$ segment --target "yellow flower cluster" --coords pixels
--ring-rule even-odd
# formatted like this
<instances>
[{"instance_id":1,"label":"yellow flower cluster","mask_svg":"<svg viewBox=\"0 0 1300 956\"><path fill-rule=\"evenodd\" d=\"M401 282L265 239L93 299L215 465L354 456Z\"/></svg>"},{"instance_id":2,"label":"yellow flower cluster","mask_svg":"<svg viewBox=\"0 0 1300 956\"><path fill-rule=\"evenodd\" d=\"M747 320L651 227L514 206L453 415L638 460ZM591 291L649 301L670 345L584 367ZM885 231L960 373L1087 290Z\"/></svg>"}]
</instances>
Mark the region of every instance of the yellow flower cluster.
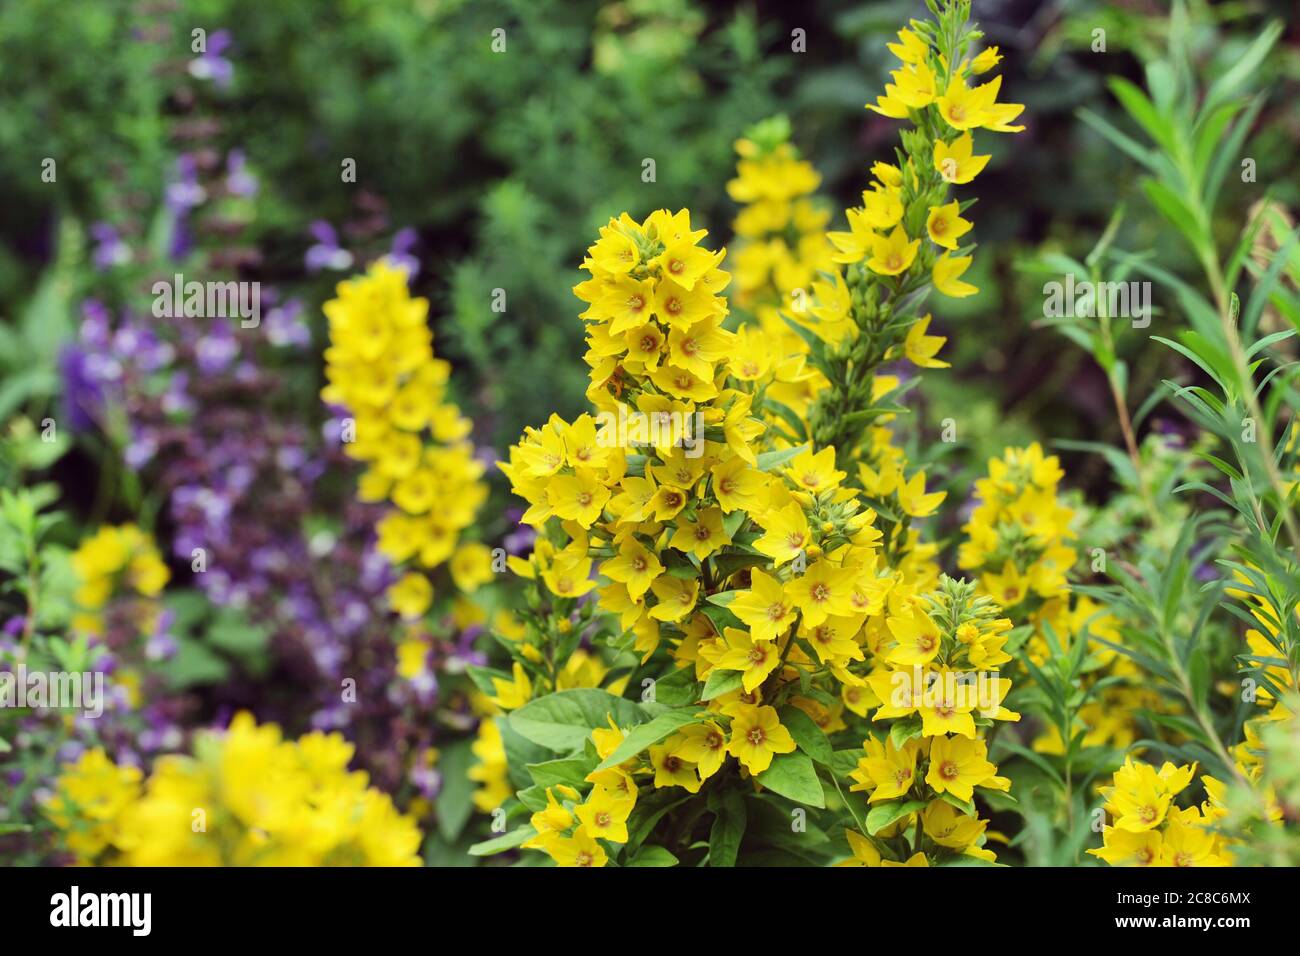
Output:
<instances>
[{"instance_id":1,"label":"yellow flower cluster","mask_svg":"<svg viewBox=\"0 0 1300 956\"><path fill-rule=\"evenodd\" d=\"M874 180L862 196L863 205L848 211L848 230L829 234L838 251L836 261L849 265L864 263L877 276L894 277L928 273L938 291L951 297L965 297L979 291L961 278L972 262L958 242L972 227L961 215L966 205L957 200L947 201L949 185L969 184L987 164L989 155L975 155L972 131L978 128L1012 134L1025 127L1010 125L1023 110L1023 105L997 102L1001 77L971 87L969 80L994 68L1001 57L993 46L973 58L950 63L940 52L932 24L914 21L888 49L901 61L883 95L867 108L889 118L909 120L916 129L903 137L906 159L901 167L879 162L873 168Z\"/></svg>"},{"instance_id":2,"label":"yellow flower cluster","mask_svg":"<svg viewBox=\"0 0 1300 956\"><path fill-rule=\"evenodd\" d=\"M73 621L74 630L91 635L99 635L103 628L103 610L113 596L127 593L146 598L155 598L169 581L170 573L152 539L136 525L104 526L83 541L70 558L78 583L74 598L79 610Z\"/></svg>"},{"instance_id":3,"label":"yellow flower cluster","mask_svg":"<svg viewBox=\"0 0 1300 956\"><path fill-rule=\"evenodd\" d=\"M675 667L704 683L701 716L659 742L587 777L593 789L551 788L546 808L534 811L532 845L566 865L601 865L608 857L597 840L624 843L626 821L636 804L639 776L655 788L682 787L693 794L733 756L741 773L758 778L795 745L778 706L799 710L825 733L845 728L844 711L894 722L887 740L930 769L900 790L881 789L879 799L918 800L894 819L896 832L914 824L915 812L948 794L971 816L974 786L1004 789L978 732L994 720L1019 718L1001 706L1011 682L995 675L1010 624L970 584L947 581L934 594L921 592L935 577L929 566L917 578L885 561L875 512L865 507L836 464L835 448L784 447L752 413L755 396L739 382L719 323L726 310L719 256L699 248L687 214L659 211L639 224L625 216L608 224L583 264L593 277L574 290L586 303L593 400L601 413L529 429L501 467L529 507L523 518L542 532L531 558L511 561L514 570L545 588L562 639L578 599L594 592L596 609L614 619L644 663L664 648ZM524 644L510 680L494 680L501 709L519 708L537 695L528 670L546 673ZM930 826L951 842L930 848L940 854L970 828L935 809ZM592 735L602 761L616 750L627 732L613 725ZM961 849L982 856L982 826ZM921 485L911 503L917 513L930 513ZM859 789L877 790L875 778L862 768Z\"/></svg>"},{"instance_id":4,"label":"yellow flower cluster","mask_svg":"<svg viewBox=\"0 0 1300 956\"><path fill-rule=\"evenodd\" d=\"M1229 866L1233 862L1228 845L1214 827L1226 814L1222 801L1223 785L1210 777L1203 777L1209 799L1199 807L1178 808L1173 801L1190 783L1195 773L1196 764L1179 766L1166 762L1158 769L1129 757L1114 776L1112 786L1103 788L1104 808L1111 822L1103 828L1103 846L1087 851L1114 866L1145 866L1176 867Z\"/></svg>"},{"instance_id":5,"label":"yellow flower cluster","mask_svg":"<svg viewBox=\"0 0 1300 956\"><path fill-rule=\"evenodd\" d=\"M988 476L977 481L975 493L979 502L963 530L967 536L958 553L959 568L977 573L982 590L1010 612L1026 613L1038 610L1045 601L1063 596L1068 590L1067 575L1077 556L1069 543L1075 536L1070 526L1074 514L1057 499L1057 486L1063 474L1056 456L1045 457L1040 446L1036 443L1022 449L1006 448L1003 458L990 460Z\"/></svg>"},{"instance_id":6,"label":"yellow flower cluster","mask_svg":"<svg viewBox=\"0 0 1300 956\"><path fill-rule=\"evenodd\" d=\"M762 121L734 145L739 158L736 177L727 184L728 195L742 206L732 225L737 241L733 257L737 282L736 305L756 316L763 335L780 338L782 351L789 353L807 352L807 345L780 318L779 310L785 309L797 315L807 310L813 281L820 272L833 272L832 249L825 231L831 217L827 208L814 197L822 179L810 163L800 157L797 148L789 142L790 126L783 116ZM756 350L762 337L753 335L754 342L744 343Z\"/></svg>"},{"instance_id":7,"label":"yellow flower cluster","mask_svg":"<svg viewBox=\"0 0 1300 956\"><path fill-rule=\"evenodd\" d=\"M414 563L429 570L451 559L454 581L463 590L472 590L490 575L490 553L484 545L458 541L487 497L483 465L475 459L473 446L467 439L472 425L446 397L450 368L446 361L434 357L427 299L410 297L406 272L380 259L362 276L339 283L336 297L323 306L329 322L330 344L325 353L327 386L321 391L324 402L347 409L352 418L344 423L345 453L368 465L359 482L359 498L370 502L388 501L394 506L378 523L379 549L396 564ZM433 587L425 574L411 570L390 589L392 607L406 619L420 619L432 603Z\"/></svg>"},{"instance_id":8,"label":"yellow flower cluster","mask_svg":"<svg viewBox=\"0 0 1300 956\"><path fill-rule=\"evenodd\" d=\"M919 368L945 367L936 357L943 343L916 308L931 280L948 294L968 294L957 278L969 263L956 241L968 228L948 186L971 180L985 161L967 149L975 125L1006 132L1019 107L996 103L996 83L970 91L963 78L992 66L997 52L968 61L964 53L978 37L955 4L934 23L903 31L905 73L919 65L942 73L944 100L912 93L900 165L875 164L876 182L849 216L850 230L817 237L816 172L795 153L779 120L760 124L737 146L742 158L730 194L744 205L736 224L739 328L728 332L722 254L703 249L686 210L610 220L583 260L590 277L574 289L585 304L593 413L528 429L502 466L539 536L533 555L510 563L530 584L525 639L513 644L514 673L494 677L495 700L524 735L540 733L556 716L607 703L609 727L594 728L582 756L565 762L592 768L557 784L546 774L518 798L533 814L516 845L542 850L560 865L598 866L639 856L628 826L646 789L709 790L709 805L755 787L822 806L815 763L868 798L842 796L837 808L852 817L850 865L927 865L961 856L993 861L973 795L1010 787L988 758L987 729L1020 716L1002 706L1012 682L999 674L1012 624L976 583L944 578L913 520L931 516L946 496L930 491L890 432L900 380L877 372L882 363L906 358ZM673 694L678 709L643 724L614 715L618 699L607 694L549 702L557 671L585 629L613 632L605 642L624 660L627 652ZM856 768L830 766L828 734L867 735ZM737 851L709 841L725 861Z\"/></svg>"},{"instance_id":9,"label":"yellow flower cluster","mask_svg":"<svg viewBox=\"0 0 1300 956\"><path fill-rule=\"evenodd\" d=\"M999 666L1012 660L1003 648L1012 625L989 598L975 595L974 585L944 577L938 590L918 600L891 595L882 628L868 639L876 665L866 679L866 691L849 702L863 716L874 706L873 721L893 721L886 735L864 740L864 755L850 775L855 782L851 790L870 793L869 803L904 801L896 817L871 835L859 834L849 840L856 862L879 866L883 861L878 843L898 835L919 821L915 846L922 846L921 834L930 839L929 854L953 853L993 862L995 854L985 847L987 821L980 820L972 801L975 788L1009 791L1010 781L998 775L980 732L998 720L1018 721L1021 716L1002 705L1011 688L1011 680L998 675Z\"/></svg>"},{"instance_id":10,"label":"yellow flower cluster","mask_svg":"<svg viewBox=\"0 0 1300 956\"><path fill-rule=\"evenodd\" d=\"M366 773L347 771L354 747L337 734L312 733L295 742L284 741L276 725L258 726L250 714L239 713L224 733L199 734L193 756L160 757L146 782L136 768L115 766L100 750L92 750L64 769L44 810L80 863L138 866L298 866L343 865L392 866L418 865L421 835L414 821L398 812L387 795L369 787Z\"/></svg>"}]
</instances>

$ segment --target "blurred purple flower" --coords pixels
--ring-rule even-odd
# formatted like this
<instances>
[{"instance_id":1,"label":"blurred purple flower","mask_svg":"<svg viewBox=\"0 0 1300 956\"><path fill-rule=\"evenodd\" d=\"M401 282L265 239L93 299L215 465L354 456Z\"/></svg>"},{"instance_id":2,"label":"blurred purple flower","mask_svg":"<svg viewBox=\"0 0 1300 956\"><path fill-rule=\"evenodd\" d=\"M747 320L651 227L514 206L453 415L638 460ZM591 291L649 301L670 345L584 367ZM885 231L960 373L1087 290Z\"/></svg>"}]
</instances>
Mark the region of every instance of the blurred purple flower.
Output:
<instances>
[{"instance_id":1,"label":"blurred purple flower","mask_svg":"<svg viewBox=\"0 0 1300 956\"><path fill-rule=\"evenodd\" d=\"M317 242L308 249L305 256L305 265L307 270L314 273L325 269L339 271L349 268L354 260L352 254L339 246L337 234L333 227L326 221L318 220L311 223L310 232Z\"/></svg>"},{"instance_id":2,"label":"blurred purple flower","mask_svg":"<svg viewBox=\"0 0 1300 956\"><path fill-rule=\"evenodd\" d=\"M114 227L107 223L99 222L90 227L91 238L95 245L92 255L92 263L96 269L102 271L131 262L131 250Z\"/></svg>"},{"instance_id":3,"label":"blurred purple flower","mask_svg":"<svg viewBox=\"0 0 1300 956\"><path fill-rule=\"evenodd\" d=\"M251 198L257 194L259 187L258 179L247 168L246 155L242 149L232 149L227 157L226 172L226 188L232 194Z\"/></svg>"},{"instance_id":4,"label":"blurred purple flower","mask_svg":"<svg viewBox=\"0 0 1300 956\"><path fill-rule=\"evenodd\" d=\"M190 62L188 68L189 74L197 79L211 81L220 89L228 88L233 78L233 66L230 60L221 55L231 46L231 37L229 31L223 29L213 32L207 39L204 52Z\"/></svg>"},{"instance_id":5,"label":"blurred purple flower","mask_svg":"<svg viewBox=\"0 0 1300 956\"><path fill-rule=\"evenodd\" d=\"M390 252L383 259L394 267L404 269L407 273L409 281L416 277L420 269L420 262L410 251L418 241L418 234L414 228L407 227L397 232L394 236Z\"/></svg>"}]
</instances>

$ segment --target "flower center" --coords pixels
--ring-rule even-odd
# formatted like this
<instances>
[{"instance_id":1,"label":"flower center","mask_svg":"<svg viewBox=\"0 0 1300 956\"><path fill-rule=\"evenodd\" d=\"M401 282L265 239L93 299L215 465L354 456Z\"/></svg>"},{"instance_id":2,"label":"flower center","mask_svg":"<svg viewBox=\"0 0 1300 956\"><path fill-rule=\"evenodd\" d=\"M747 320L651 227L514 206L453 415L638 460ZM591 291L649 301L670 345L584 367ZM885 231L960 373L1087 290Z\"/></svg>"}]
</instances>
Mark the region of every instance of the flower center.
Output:
<instances>
[{"instance_id":1,"label":"flower center","mask_svg":"<svg viewBox=\"0 0 1300 956\"><path fill-rule=\"evenodd\" d=\"M765 733L761 727L753 727L746 733L746 738L752 745L757 746L762 744L765 740Z\"/></svg>"},{"instance_id":2,"label":"flower center","mask_svg":"<svg viewBox=\"0 0 1300 956\"><path fill-rule=\"evenodd\" d=\"M949 760L943 762L940 767L940 774L944 779L949 781L957 779L959 772L957 765L953 761Z\"/></svg>"}]
</instances>

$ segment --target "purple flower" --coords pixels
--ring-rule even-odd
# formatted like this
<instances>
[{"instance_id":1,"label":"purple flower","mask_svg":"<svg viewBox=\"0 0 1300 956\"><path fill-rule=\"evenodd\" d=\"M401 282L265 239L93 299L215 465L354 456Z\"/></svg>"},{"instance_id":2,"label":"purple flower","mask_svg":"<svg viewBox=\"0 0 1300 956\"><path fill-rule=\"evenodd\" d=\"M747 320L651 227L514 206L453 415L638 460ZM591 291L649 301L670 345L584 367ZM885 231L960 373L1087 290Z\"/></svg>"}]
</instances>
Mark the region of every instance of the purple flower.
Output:
<instances>
[{"instance_id":1,"label":"purple flower","mask_svg":"<svg viewBox=\"0 0 1300 956\"><path fill-rule=\"evenodd\" d=\"M229 88L233 75L232 63L221 55L231 44L230 32L223 29L215 32L207 38L205 50L188 64L188 72L197 79L209 80L220 89Z\"/></svg>"},{"instance_id":2,"label":"purple flower","mask_svg":"<svg viewBox=\"0 0 1300 956\"><path fill-rule=\"evenodd\" d=\"M92 370L90 357L73 343L64 346L59 355L59 368L63 384L62 393L63 414L73 432L87 432L94 429L104 406L104 393Z\"/></svg>"},{"instance_id":3,"label":"purple flower","mask_svg":"<svg viewBox=\"0 0 1300 956\"><path fill-rule=\"evenodd\" d=\"M97 270L103 271L116 266L122 265L131 261L131 249L121 238L116 229L108 223L100 222L89 227L95 246L92 256L92 263Z\"/></svg>"},{"instance_id":4,"label":"purple flower","mask_svg":"<svg viewBox=\"0 0 1300 956\"><path fill-rule=\"evenodd\" d=\"M200 338L194 348L199 371L205 375L215 375L227 369L239 354L239 345L228 322L221 322L214 324L212 331Z\"/></svg>"},{"instance_id":5,"label":"purple flower","mask_svg":"<svg viewBox=\"0 0 1300 956\"><path fill-rule=\"evenodd\" d=\"M317 220L310 225L310 232L317 242L308 249L305 256L305 268L312 273L325 269L337 271L346 270L352 265L353 255L339 246L337 235L333 227L327 221Z\"/></svg>"},{"instance_id":6,"label":"purple flower","mask_svg":"<svg viewBox=\"0 0 1300 956\"><path fill-rule=\"evenodd\" d=\"M409 252L416 244L418 240L418 234L414 228L407 227L397 232L394 236L390 252L384 257L384 261L396 268L406 270L408 277L408 281L415 278L420 269L420 261Z\"/></svg>"},{"instance_id":7,"label":"purple flower","mask_svg":"<svg viewBox=\"0 0 1300 956\"><path fill-rule=\"evenodd\" d=\"M307 348L311 343L311 330L304 320L302 304L297 300L291 300L283 305L272 309L263 317L263 326L268 339L273 346L280 347Z\"/></svg>"},{"instance_id":8,"label":"purple flower","mask_svg":"<svg viewBox=\"0 0 1300 956\"><path fill-rule=\"evenodd\" d=\"M226 188L232 194L251 198L257 194L259 187L259 183L256 177L248 171L245 153L240 149L232 149L227 157L226 170Z\"/></svg>"}]
</instances>

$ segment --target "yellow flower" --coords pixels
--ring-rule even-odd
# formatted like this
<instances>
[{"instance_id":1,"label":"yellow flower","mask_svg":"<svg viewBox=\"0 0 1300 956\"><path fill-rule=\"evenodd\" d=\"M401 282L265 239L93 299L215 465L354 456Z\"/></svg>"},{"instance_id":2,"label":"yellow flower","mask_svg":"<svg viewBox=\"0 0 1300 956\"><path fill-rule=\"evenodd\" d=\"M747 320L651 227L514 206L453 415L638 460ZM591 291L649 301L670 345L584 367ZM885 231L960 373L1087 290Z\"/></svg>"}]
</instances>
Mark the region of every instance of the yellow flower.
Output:
<instances>
[{"instance_id":1,"label":"yellow flower","mask_svg":"<svg viewBox=\"0 0 1300 956\"><path fill-rule=\"evenodd\" d=\"M579 826L571 837L559 837L547 842L545 849L560 867L604 867L608 861L608 857L604 849L588 831L585 827Z\"/></svg>"},{"instance_id":2,"label":"yellow flower","mask_svg":"<svg viewBox=\"0 0 1300 956\"><path fill-rule=\"evenodd\" d=\"M711 468L713 491L724 514L737 510L752 511L758 506L758 496L767 483L767 478L762 473L748 465L743 458L736 456L719 463Z\"/></svg>"},{"instance_id":3,"label":"yellow flower","mask_svg":"<svg viewBox=\"0 0 1300 956\"><path fill-rule=\"evenodd\" d=\"M964 133L950 143L939 140L934 145L934 166L946 182L960 185L971 182L983 169L990 159L989 155L973 156L973 139L970 133Z\"/></svg>"},{"instance_id":4,"label":"yellow flower","mask_svg":"<svg viewBox=\"0 0 1300 956\"><path fill-rule=\"evenodd\" d=\"M1002 58L996 45L981 51L971 62L972 73L983 74L996 67Z\"/></svg>"},{"instance_id":5,"label":"yellow flower","mask_svg":"<svg viewBox=\"0 0 1300 956\"><path fill-rule=\"evenodd\" d=\"M780 650L773 641L756 640L748 632L735 628L728 627L723 629L726 649L714 664L716 668L722 670L736 670L742 672L742 686L746 692L754 692L779 664Z\"/></svg>"},{"instance_id":6,"label":"yellow flower","mask_svg":"<svg viewBox=\"0 0 1300 956\"><path fill-rule=\"evenodd\" d=\"M986 759L987 752L984 740L961 737L937 737L932 741L926 782L938 793L950 793L962 800L971 800L974 786L988 785L994 781L997 768Z\"/></svg>"},{"instance_id":7,"label":"yellow flower","mask_svg":"<svg viewBox=\"0 0 1300 956\"><path fill-rule=\"evenodd\" d=\"M920 748L915 740L910 741L898 750L892 739L886 738L884 743L872 738L864 741L864 756L859 759L857 769L849 774L856 781L850 791L871 791L870 803L896 799L905 796L916 783L916 763Z\"/></svg>"},{"instance_id":8,"label":"yellow flower","mask_svg":"<svg viewBox=\"0 0 1300 956\"><path fill-rule=\"evenodd\" d=\"M841 568L824 559L813 564L804 575L789 582L786 587L786 594L801 612L803 622L808 626L814 627L821 624L830 616L850 616L853 612L852 595L855 575L851 569Z\"/></svg>"},{"instance_id":9,"label":"yellow flower","mask_svg":"<svg viewBox=\"0 0 1300 956\"><path fill-rule=\"evenodd\" d=\"M585 830L595 837L618 843L626 843L628 839L626 822L634 806L634 800L616 798L611 791L601 788L594 788L585 803L575 809L575 813Z\"/></svg>"},{"instance_id":10,"label":"yellow flower","mask_svg":"<svg viewBox=\"0 0 1300 956\"><path fill-rule=\"evenodd\" d=\"M943 294L955 298L962 298L976 293L980 290L975 286L960 279L961 275L966 271L972 260L969 256L952 258L946 252L935 261L932 272L932 276L935 288Z\"/></svg>"},{"instance_id":11,"label":"yellow flower","mask_svg":"<svg viewBox=\"0 0 1300 956\"><path fill-rule=\"evenodd\" d=\"M873 272L884 275L897 275L907 270L915 259L921 242L917 239L909 240L903 227L899 225L887 236L873 236L871 243L871 255L866 264Z\"/></svg>"},{"instance_id":12,"label":"yellow flower","mask_svg":"<svg viewBox=\"0 0 1300 956\"><path fill-rule=\"evenodd\" d=\"M700 585L699 579L686 579L669 575L662 575L651 584L651 590L658 599L658 603L649 609L650 616L656 620L668 622L679 621L690 613L694 608Z\"/></svg>"},{"instance_id":13,"label":"yellow flower","mask_svg":"<svg viewBox=\"0 0 1300 956\"><path fill-rule=\"evenodd\" d=\"M780 722L774 707L736 704L729 709L732 718L728 750L751 774L757 775L768 769L775 754L794 752L796 748L790 733Z\"/></svg>"},{"instance_id":14,"label":"yellow flower","mask_svg":"<svg viewBox=\"0 0 1300 956\"><path fill-rule=\"evenodd\" d=\"M625 584L629 595L634 601L638 601L664 569L657 556L633 538L629 537L624 539L620 546L618 555L604 562L601 566L601 573L612 580Z\"/></svg>"},{"instance_id":15,"label":"yellow flower","mask_svg":"<svg viewBox=\"0 0 1300 956\"><path fill-rule=\"evenodd\" d=\"M810 448L806 449L793 459L785 469L787 474L801 487L811 492L818 493L838 486L847 475L835 468L835 448L827 447L814 454Z\"/></svg>"},{"instance_id":16,"label":"yellow flower","mask_svg":"<svg viewBox=\"0 0 1300 956\"><path fill-rule=\"evenodd\" d=\"M899 43L888 43L887 48L905 64L921 64L926 62L929 54L929 44L920 34L905 28L898 32Z\"/></svg>"},{"instance_id":17,"label":"yellow flower","mask_svg":"<svg viewBox=\"0 0 1300 956\"><path fill-rule=\"evenodd\" d=\"M548 497L555 514L563 519L576 521L584 528L590 528L600 516L605 504L610 496L609 490L598 478L592 470L579 468L573 475L560 475L552 478L548 488Z\"/></svg>"},{"instance_id":18,"label":"yellow flower","mask_svg":"<svg viewBox=\"0 0 1300 956\"><path fill-rule=\"evenodd\" d=\"M433 588L426 576L418 572L409 572L388 588L388 596L390 607L405 619L410 620L420 619L427 611L433 599Z\"/></svg>"},{"instance_id":19,"label":"yellow flower","mask_svg":"<svg viewBox=\"0 0 1300 956\"><path fill-rule=\"evenodd\" d=\"M532 684L527 674L520 663L516 662L512 666L513 680L508 681L497 677L491 678L496 695L490 699L493 704L504 711L516 709L529 701L532 695Z\"/></svg>"},{"instance_id":20,"label":"yellow flower","mask_svg":"<svg viewBox=\"0 0 1300 956\"><path fill-rule=\"evenodd\" d=\"M797 503L792 503L781 508L772 510L756 518L757 523L767 532L754 542L754 549L774 560L774 566L778 567L800 555L811 542L811 536L805 514Z\"/></svg>"},{"instance_id":21,"label":"yellow flower","mask_svg":"<svg viewBox=\"0 0 1300 956\"><path fill-rule=\"evenodd\" d=\"M887 626L896 643L887 656L888 662L908 667L927 664L936 657L942 647L942 635L931 618L920 609L913 609L906 615L892 615L886 619Z\"/></svg>"},{"instance_id":22,"label":"yellow flower","mask_svg":"<svg viewBox=\"0 0 1300 956\"><path fill-rule=\"evenodd\" d=\"M752 640L763 641L773 640L789 628L795 616L791 602L785 595L783 585L775 578L757 568L753 568L750 575L750 590L739 592L728 609L750 628Z\"/></svg>"},{"instance_id":23,"label":"yellow flower","mask_svg":"<svg viewBox=\"0 0 1300 956\"><path fill-rule=\"evenodd\" d=\"M396 647L397 665L396 669L399 676L407 680L413 680L425 673L430 646L427 640L419 635L402 640Z\"/></svg>"},{"instance_id":24,"label":"yellow flower","mask_svg":"<svg viewBox=\"0 0 1300 956\"><path fill-rule=\"evenodd\" d=\"M670 743L672 753L683 760L694 764L702 781L706 780L720 769L727 753L727 736L719 726L713 721L687 725L679 730Z\"/></svg>"},{"instance_id":25,"label":"yellow flower","mask_svg":"<svg viewBox=\"0 0 1300 956\"><path fill-rule=\"evenodd\" d=\"M684 552L693 554L702 561L731 541L731 537L723 527L721 509L705 509L697 513L694 522L685 516L678 516L676 529L670 541L671 547Z\"/></svg>"},{"instance_id":26,"label":"yellow flower","mask_svg":"<svg viewBox=\"0 0 1300 956\"><path fill-rule=\"evenodd\" d=\"M931 207L927 216L927 231L932 241L944 248L955 251L958 246L957 240L972 229L972 223L960 216L960 203L955 200L947 204Z\"/></svg>"},{"instance_id":27,"label":"yellow flower","mask_svg":"<svg viewBox=\"0 0 1300 956\"><path fill-rule=\"evenodd\" d=\"M693 764L675 753L667 744L650 746L649 751L650 763L654 770L654 787L659 788L677 786L683 787L690 793L698 792L702 782Z\"/></svg>"},{"instance_id":28,"label":"yellow flower","mask_svg":"<svg viewBox=\"0 0 1300 956\"><path fill-rule=\"evenodd\" d=\"M933 358L947 341L945 337L926 335L932 317L928 314L915 322L909 329L904 343L905 357L920 368L948 368L949 363Z\"/></svg>"}]
</instances>

